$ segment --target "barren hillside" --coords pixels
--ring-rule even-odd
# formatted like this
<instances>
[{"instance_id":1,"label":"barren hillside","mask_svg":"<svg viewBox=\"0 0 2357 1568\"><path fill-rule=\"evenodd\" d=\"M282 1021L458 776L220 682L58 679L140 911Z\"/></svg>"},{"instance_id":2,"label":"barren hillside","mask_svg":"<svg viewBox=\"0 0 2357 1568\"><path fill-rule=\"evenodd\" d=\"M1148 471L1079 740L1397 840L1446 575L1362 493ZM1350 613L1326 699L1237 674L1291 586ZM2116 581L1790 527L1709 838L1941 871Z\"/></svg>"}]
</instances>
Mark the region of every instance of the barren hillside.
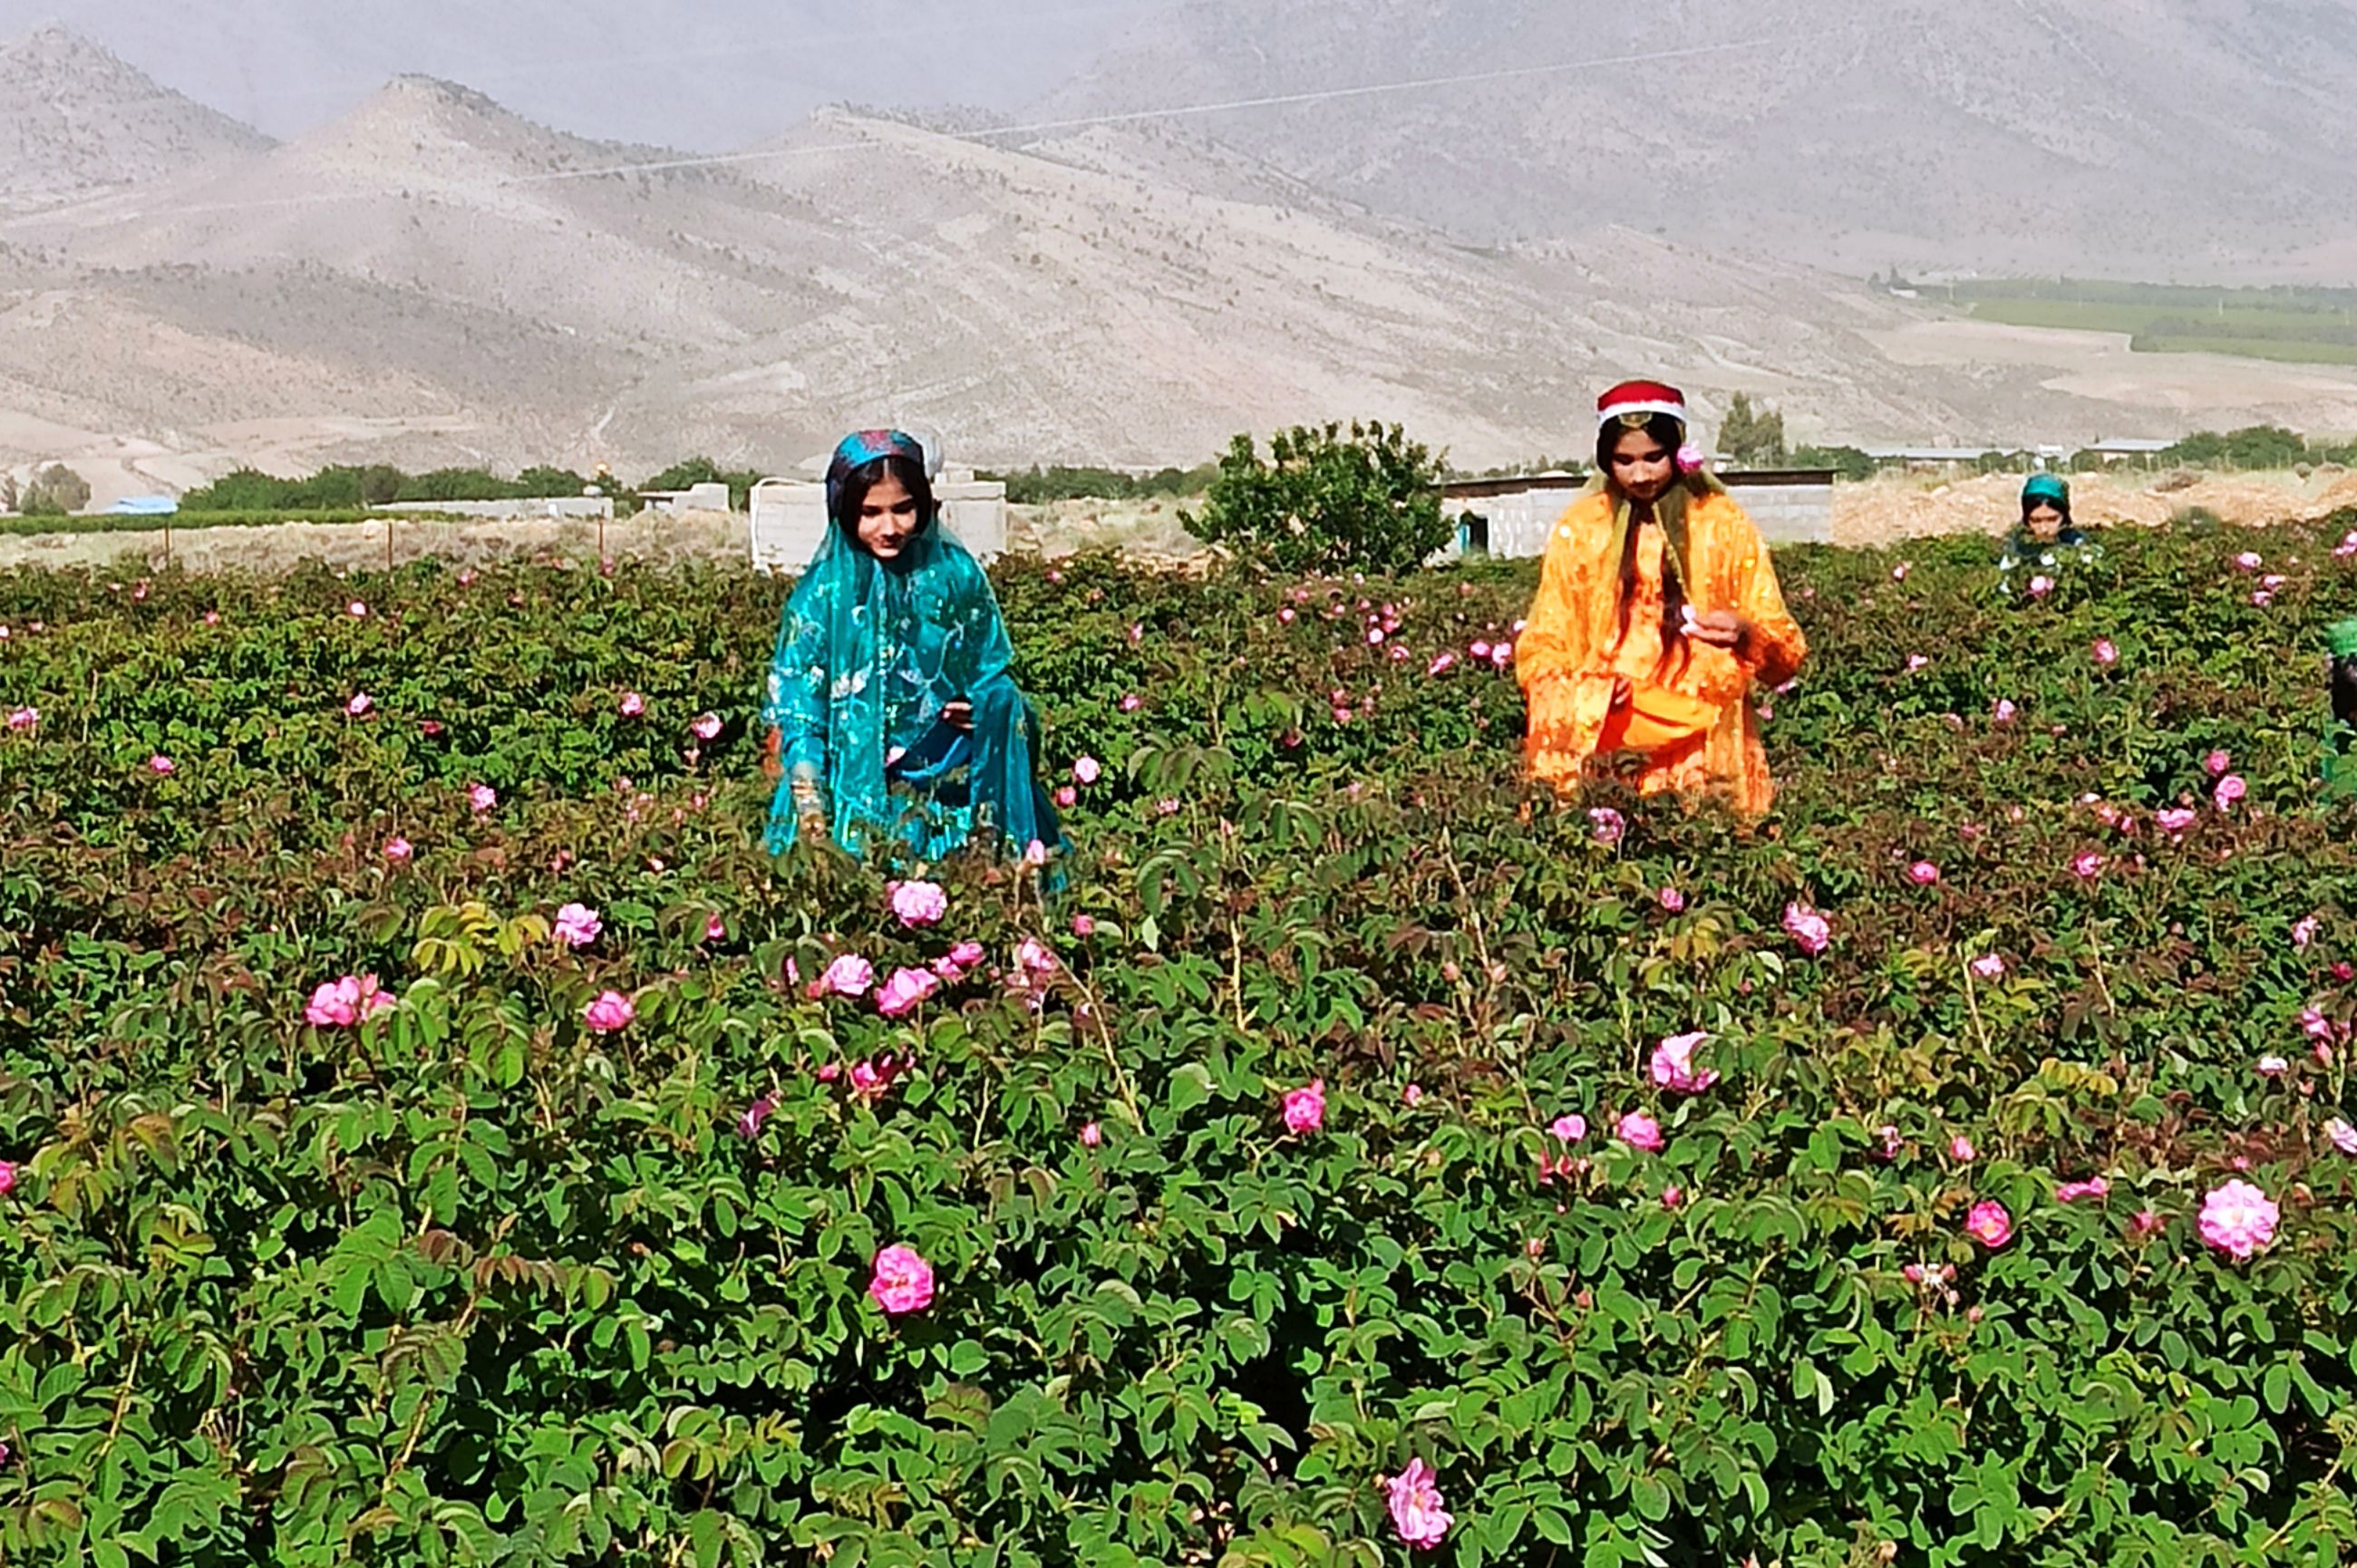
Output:
<instances>
[{"instance_id":1,"label":"barren hillside","mask_svg":"<svg viewBox=\"0 0 2357 1568\"><path fill-rule=\"evenodd\" d=\"M194 167L218 158L253 153L269 144L259 133L158 85L107 51L54 25L0 46L0 211L26 209Z\"/></svg>"}]
</instances>

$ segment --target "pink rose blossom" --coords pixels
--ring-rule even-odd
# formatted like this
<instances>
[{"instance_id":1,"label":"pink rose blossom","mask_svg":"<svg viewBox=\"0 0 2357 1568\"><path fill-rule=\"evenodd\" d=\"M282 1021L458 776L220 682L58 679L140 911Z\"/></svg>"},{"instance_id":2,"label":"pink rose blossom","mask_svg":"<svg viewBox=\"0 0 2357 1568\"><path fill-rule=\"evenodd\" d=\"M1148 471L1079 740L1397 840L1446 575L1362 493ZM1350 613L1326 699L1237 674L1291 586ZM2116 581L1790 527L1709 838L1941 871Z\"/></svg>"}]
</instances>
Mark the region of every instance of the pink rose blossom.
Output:
<instances>
[{"instance_id":1,"label":"pink rose blossom","mask_svg":"<svg viewBox=\"0 0 2357 1568\"><path fill-rule=\"evenodd\" d=\"M2281 1055L2268 1054L2261 1056L2256 1064L2256 1070L2262 1076L2272 1078L2282 1077L2288 1069L2288 1060Z\"/></svg>"},{"instance_id":2,"label":"pink rose blossom","mask_svg":"<svg viewBox=\"0 0 2357 1568\"><path fill-rule=\"evenodd\" d=\"M1399 1540L1411 1546L1428 1549L1440 1545L1454 1521L1437 1487L1437 1474L1421 1457L1412 1459L1402 1473L1385 1481L1388 1509Z\"/></svg>"},{"instance_id":3,"label":"pink rose blossom","mask_svg":"<svg viewBox=\"0 0 2357 1568\"><path fill-rule=\"evenodd\" d=\"M635 691L627 691L621 696L618 704L619 713L622 716L634 718L643 715L646 704L642 694Z\"/></svg>"},{"instance_id":4,"label":"pink rose blossom","mask_svg":"<svg viewBox=\"0 0 2357 1568\"><path fill-rule=\"evenodd\" d=\"M2001 726L2009 725L2014 722L2018 713L2017 705L2009 699L2000 698L1995 704L1992 711L1992 719L1995 724Z\"/></svg>"},{"instance_id":5,"label":"pink rose blossom","mask_svg":"<svg viewBox=\"0 0 2357 1568\"><path fill-rule=\"evenodd\" d=\"M2295 950L2303 950L2310 945L2319 929L2319 921L2316 916L2310 914L2298 921L2291 929L2291 940Z\"/></svg>"},{"instance_id":6,"label":"pink rose blossom","mask_svg":"<svg viewBox=\"0 0 2357 1568\"><path fill-rule=\"evenodd\" d=\"M1412 1109L1418 1105L1426 1094L1419 1084L1412 1082L1404 1087L1402 1098L1404 1104Z\"/></svg>"},{"instance_id":7,"label":"pink rose blossom","mask_svg":"<svg viewBox=\"0 0 2357 1568\"><path fill-rule=\"evenodd\" d=\"M1491 655L1491 645L1485 640L1476 640L1469 645L1469 653L1475 660L1486 660Z\"/></svg>"},{"instance_id":8,"label":"pink rose blossom","mask_svg":"<svg viewBox=\"0 0 2357 1568\"><path fill-rule=\"evenodd\" d=\"M1877 1131L1879 1143L1878 1156L1886 1161L1895 1161L1903 1151L1905 1145L1899 1130L1895 1124L1885 1124Z\"/></svg>"},{"instance_id":9,"label":"pink rose blossom","mask_svg":"<svg viewBox=\"0 0 2357 1568\"><path fill-rule=\"evenodd\" d=\"M1986 1200L1974 1206L1970 1211L1964 1227L1967 1233L1990 1250L2001 1249L2010 1240L2013 1232L2010 1216L2003 1205L1993 1200Z\"/></svg>"},{"instance_id":10,"label":"pink rose blossom","mask_svg":"<svg viewBox=\"0 0 2357 1568\"><path fill-rule=\"evenodd\" d=\"M2213 778L2222 777L2231 768L2231 755L2223 749L2214 749L2208 753L2204 760L2204 768Z\"/></svg>"},{"instance_id":11,"label":"pink rose blossom","mask_svg":"<svg viewBox=\"0 0 2357 1568\"><path fill-rule=\"evenodd\" d=\"M595 942L602 930L602 921L597 911L583 904L571 902L561 907L553 927L553 934L558 941L576 949L586 947Z\"/></svg>"},{"instance_id":12,"label":"pink rose blossom","mask_svg":"<svg viewBox=\"0 0 2357 1568\"><path fill-rule=\"evenodd\" d=\"M1952 1138L1950 1148L1951 1157L1959 1163L1972 1163L1976 1157L1976 1150L1971 1141L1964 1135L1958 1134Z\"/></svg>"},{"instance_id":13,"label":"pink rose blossom","mask_svg":"<svg viewBox=\"0 0 2357 1568\"><path fill-rule=\"evenodd\" d=\"M306 1021L317 1027L350 1026L393 1009L396 1004L392 993L381 989L375 975L349 975L317 987L306 1004Z\"/></svg>"},{"instance_id":14,"label":"pink rose blossom","mask_svg":"<svg viewBox=\"0 0 2357 1568\"><path fill-rule=\"evenodd\" d=\"M2239 1179L2231 1179L2207 1194L2199 1219L2200 1232L2205 1243L2243 1262L2271 1243L2279 1220L2279 1208L2259 1187Z\"/></svg>"},{"instance_id":15,"label":"pink rose blossom","mask_svg":"<svg viewBox=\"0 0 2357 1568\"><path fill-rule=\"evenodd\" d=\"M1566 1144L1578 1143L1586 1137L1588 1128L1584 1116L1575 1112L1558 1116L1550 1125L1549 1131L1555 1138Z\"/></svg>"},{"instance_id":16,"label":"pink rose blossom","mask_svg":"<svg viewBox=\"0 0 2357 1568\"><path fill-rule=\"evenodd\" d=\"M405 865L414 858L414 850L410 842L404 837L397 835L385 842L381 854L386 861L394 865Z\"/></svg>"},{"instance_id":17,"label":"pink rose blossom","mask_svg":"<svg viewBox=\"0 0 2357 1568\"><path fill-rule=\"evenodd\" d=\"M1072 766L1072 777L1077 783L1083 787L1093 786L1102 776L1102 765L1092 756L1084 755L1077 759Z\"/></svg>"},{"instance_id":18,"label":"pink rose blossom","mask_svg":"<svg viewBox=\"0 0 2357 1568\"><path fill-rule=\"evenodd\" d=\"M35 728L39 721L38 710L30 706L21 706L9 711L5 720L8 730L20 732Z\"/></svg>"},{"instance_id":19,"label":"pink rose blossom","mask_svg":"<svg viewBox=\"0 0 2357 1568\"><path fill-rule=\"evenodd\" d=\"M147 765L150 771L159 777L172 775L176 770L176 765L171 758L160 753L151 756Z\"/></svg>"},{"instance_id":20,"label":"pink rose blossom","mask_svg":"<svg viewBox=\"0 0 2357 1568\"><path fill-rule=\"evenodd\" d=\"M1596 842L1607 848L1616 846L1624 837L1627 824L1623 814L1611 807L1591 808L1588 812Z\"/></svg>"},{"instance_id":21,"label":"pink rose blossom","mask_svg":"<svg viewBox=\"0 0 2357 1568\"><path fill-rule=\"evenodd\" d=\"M836 956L809 988L813 998L832 994L851 998L864 997L875 983L875 971L868 961L856 954L845 953Z\"/></svg>"},{"instance_id":22,"label":"pink rose blossom","mask_svg":"<svg viewBox=\"0 0 2357 1568\"><path fill-rule=\"evenodd\" d=\"M2069 865L2074 875L2083 880L2090 880L2099 875L2104 868L2105 859L2100 854L2091 851L2081 853L2073 857Z\"/></svg>"},{"instance_id":23,"label":"pink rose blossom","mask_svg":"<svg viewBox=\"0 0 2357 1568\"><path fill-rule=\"evenodd\" d=\"M345 710L350 717L363 717L371 712L374 704L371 697L365 691L354 694L347 703Z\"/></svg>"},{"instance_id":24,"label":"pink rose blossom","mask_svg":"<svg viewBox=\"0 0 2357 1568\"><path fill-rule=\"evenodd\" d=\"M1616 1124L1615 1134L1623 1144L1643 1152L1658 1154L1666 1144L1658 1122L1649 1115L1632 1111L1621 1116Z\"/></svg>"},{"instance_id":25,"label":"pink rose blossom","mask_svg":"<svg viewBox=\"0 0 2357 1568\"><path fill-rule=\"evenodd\" d=\"M2056 1191L2057 1200L2063 1203L2074 1202L2083 1198L2101 1198L2107 1195L2109 1188L2108 1181L2100 1176L2086 1180L2059 1185Z\"/></svg>"},{"instance_id":26,"label":"pink rose blossom","mask_svg":"<svg viewBox=\"0 0 2357 1568\"><path fill-rule=\"evenodd\" d=\"M2223 813L2247 796L2247 785L2239 775L2228 774L2219 779L2213 791L2213 800L2217 809Z\"/></svg>"},{"instance_id":27,"label":"pink rose blossom","mask_svg":"<svg viewBox=\"0 0 2357 1568\"><path fill-rule=\"evenodd\" d=\"M1078 1137L1082 1145L1092 1148L1100 1146L1103 1141L1102 1126L1096 1122L1091 1122L1084 1124L1080 1130Z\"/></svg>"},{"instance_id":28,"label":"pink rose blossom","mask_svg":"<svg viewBox=\"0 0 2357 1568\"><path fill-rule=\"evenodd\" d=\"M1060 808L1070 809L1077 805L1078 794L1077 789L1071 785L1063 785L1056 789L1053 797L1055 804Z\"/></svg>"},{"instance_id":29,"label":"pink rose blossom","mask_svg":"<svg viewBox=\"0 0 2357 1568\"><path fill-rule=\"evenodd\" d=\"M630 999L619 993L609 989L604 991L584 1009L584 1021L589 1029L599 1034L612 1033L629 1026L635 1019L635 1008Z\"/></svg>"},{"instance_id":30,"label":"pink rose blossom","mask_svg":"<svg viewBox=\"0 0 2357 1568\"><path fill-rule=\"evenodd\" d=\"M1120 711L1125 714L1137 712L1143 705L1143 699L1135 693L1125 693L1118 705Z\"/></svg>"},{"instance_id":31,"label":"pink rose blossom","mask_svg":"<svg viewBox=\"0 0 2357 1568\"><path fill-rule=\"evenodd\" d=\"M1663 908L1669 913L1674 914L1682 912L1685 907L1686 901L1682 892L1674 886L1664 886L1659 890L1658 898Z\"/></svg>"},{"instance_id":32,"label":"pink rose blossom","mask_svg":"<svg viewBox=\"0 0 2357 1568\"><path fill-rule=\"evenodd\" d=\"M873 1261L873 1275L866 1293L888 1316L899 1316L925 1309L935 1297L935 1275L930 1264L913 1249L898 1243L881 1249Z\"/></svg>"},{"instance_id":33,"label":"pink rose blossom","mask_svg":"<svg viewBox=\"0 0 2357 1568\"><path fill-rule=\"evenodd\" d=\"M1319 1078L1307 1087L1288 1091L1283 1096L1283 1116L1287 1131L1297 1134L1314 1133L1321 1130L1325 1110L1324 1081Z\"/></svg>"},{"instance_id":34,"label":"pink rose blossom","mask_svg":"<svg viewBox=\"0 0 2357 1568\"><path fill-rule=\"evenodd\" d=\"M2173 835L2180 835L2198 821L2198 811L2189 808L2172 808L2157 811L2154 821L2163 831Z\"/></svg>"},{"instance_id":35,"label":"pink rose blossom","mask_svg":"<svg viewBox=\"0 0 2357 1568\"><path fill-rule=\"evenodd\" d=\"M1910 563L1901 562L1892 567L1891 577L1894 582L1904 582L1911 571Z\"/></svg>"},{"instance_id":36,"label":"pink rose blossom","mask_svg":"<svg viewBox=\"0 0 2357 1568\"><path fill-rule=\"evenodd\" d=\"M693 720L690 725L691 732L700 740L708 742L719 736L723 723L716 714L706 711Z\"/></svg>"},{"instance_id":37,"label":"pink rose blossom","mask_svg":"<svg viewBox=\"0 0 2357 1568\"><path fill-rule=\"evenodd\" d=\"M1905 672L1911 674L1928 666L1931 661L1929 658L1919 653L1910 655L1905 663Z\"/></svg>"},{"instance_id":38,"label":"pink rose blossom","mask_svg":"<svg viewBox=\"0 0 2357 1568\"><path fill-rule=\"evenodd\" d=\"M1449 651L1442 651L1435 656L1427 665L1426 673L1427 678L1438 676L1453 667L1457 661L1456 654Z\"/></svg>"},{"instance_id":39,"label":"pink rose blossom","mask_svg":"<svg viewBox=\"0 0 2357 1568\"><path fill-rule=\"evenodd\" d=\"M346 607L348 615L354 618L363 618L369 614L368 607L362 600L355 599L349 602Z\"/></svg>"},{"instance_id":40,"label":"pink rose blossom","mask_svg":"<svg viewBox=\"0 0 2357 1568\"><path fill-rule=\"evenodd\" d=\"M1918 886L1931 886L1939 883L1941 874L1936 865L1926 860L1918 860L1909 866L1906 874L1909 880Z\"/></svg>"},{"instance_id":41,"label":"pink rose blossom","mask_svg":"<svg viewBox=\"0 0 2357 1568\"><path fill-rule=\"evenodd\" d=\"M2334 1117L2326 1124L2325 1133L2331 1143L2343 1155L2357 1156L2357 1129L2343 1118Z\"/></svg>"},{"instance_id":42,"label":"pink rose blossom","mask_svg":"<svg viewBox=\"0 0 2357 1568\"><path fill-rule=\"evenodd\" d=\"M705 941L716 941L725 940L726 933L726 922L719 914L715 913L708 916L704 933Z\"/></svg>"},{"instance_id":43,"label":"pink rose blossom","mask_svg":"<svg viewBox=\"0 0 2357 1568\"><path fill-rule=\"evenodd\" d=\"M16 1181L16 1166L13 1162L0 1161L0 1196L4 1196L12 1190ZM5 1462L5 1445L0 1445L0 1462Z\"/></svg>"},{"instance_id":44,"label":"pink rose blossom","mask_svg":"<svg viewBox=\"0 0 2357 1568\"><path fill-rule=\"evenodd\" d=\"M2234 557L2234 564L2243 571L2257 571L2264 564L2263 559L2257 553L2244 552Z\"/></svg>"},{"instance_id":45,"label":"pink rose blossom","mask_svg":"<svg viewBox=\"0 0 2357 1568\"><path fill-rule=\"evenodd\" d=\"M2040 575L2032 576L2028 585L2028 591L2032 598L2041 598L2050 594L2054 587L2054 581L2050 577Z\"/></svg>"},{"instance_id":46,"label":"pink rose blossom","mask_svg":"<svg viewBox=\"0 0 2357 1568\"><path fill-rule=\"evenodd\" d=\"M1684 1197L1682 1188L1674 1183L1664 1187L1661 1199L1663 1208L1674 1209L1682 1205Z\"/></svg>"},{"instance_id":47,"label":"pink rose blossom","mask_svg":"<svg viewBox=\"0 0 2357 1568\"><path fill-rule=\"evenodd\" d=\"M1073 917L1071 928L1073 935L1078 939L1086 940L1093 936L1095 926L1092 917L1085 914L1078 914Z\"/></svg>"},{"instance_id":48,"label":"pink rose blossom","mask_svg":"<svg viewBox=\"0 0 2357 1568\"><path fill-rule=\"evenodd\" d=\"M1158 814L1164 816L1173 816L1178 813L1181 802L1176 798L1164 798L1157 801L1157 810Z\"/></svg>"},{"instance_id":49,"label":"pink rose blossom","mask_svg":"<svg viewBox=\"0 0 2357 1568\"><path fill-rule=\"evenodd\" d=\"M2162 1227L2161 1218L2148 1207L2138 1210L2132 1218L2130 1222L2132 1232L2140 1237L2151 1236Z\"/></svg>"},{"instance_id":50,"label":"pink rose blossom","mask_svg":"<svg viewBox=\"0 0 2357 1568\"><path fill-rule=\"evenodd\" d=\"M1994 980L2003 976L2007 967L2003 959L1996 954L1986 954L1973 960L1969 966L1972 973L1984 980Z\"/></svg>"},{"instance_id":51,"label":"pink rose blossom","mask_svg":"<svg viewBox=\"0 0 2357 1568\"><path fill-rule=\"evenodd\" d=\"M498 799L496 790L490 786L479 783L469 786L468 793L471 809L478 813L489 812L496 806Z\"/></svg>"},{"instance_id":52,"label":"pink rose blossom","mask_svg":"<svg viewBox=\"0 0 2357 1568\"><path fill-rule=\"evenodd\" d=\"M888 889L889 909L904 928L914 929L934 925L945 917L949 907L946 893L939 885L929 881L894 882Z\"/></svg>"},{"instance_id":53,"label":"pink rose blossom","mask_svg":"<svg viewBox=\"0 0 2357 1568\"><path fill-rule=\"evenodd\" d=\"M905 1016L933 993L942 982L928 968L899 968L876 993L876 1006L880 1015L889 1017Z\"/></svg>"},{"instance_id":54,"label":"pink rose blossom","mask_svg":"<svg viewBox=\"0 0 2357 1568\"><path fill-rule=\"evenodd\" d=\"M1820 914L1796 902L1788 905L1783 917L1782 927L1796 941L1805 953L1813 956L1823 952L1829 944L1831 934L1829 922Z\"/></svg>"},{"instance_id":55,"label":"pink rose blossom","mask_svg":"<svg viewBox=\"0 0 2357 1568\"><path fill-rule=\"evenodd\" d=\"M2091 652L2093 660L2098 666L2108 667L2116 663L2119 655L2115 647L2108 639L2098 639L2092 644Z\"/></svg>"},{"instance_id":56,"label":"pink rose blossom","mask_svg":"<svg viewBox=\"0 0 2357 1568\"><path fill-rule=\"evenodd\" d=\"M1710 1069L1695 1070L1691 1060L1695 1048L1710 1037L1706 1032L1698 1031L1663 1038L1657 1046L1650 1060L1651 1076L1657 1085L1682 1093L1700 1093L1719 1080L1719 1073Z\"/></svg>"},{"instance_id":57,"label":"pink rose blossom","mask_svg":"<svg viewBox=\"0 0 2357 1568\"><path fill-rule=\"evenodd\" d=\"M1289 625L1296 620L1296 612L1291 606L1280 607L1277 613L1277 618L1281 623Z\"/></svg>"},{"instance_id":58,"label":"pink rose blossom","mask_svg":"<svg viewBox=\"0 0 2357 1568\"><path fill-rule=\"evenodd\" d=\"M758 1137L767 1119L778 1108L774 1096L765 1094L751 1103L740 1116L736 1125L736 1132L740 1138L748 1140Z\"/></svg>"}]
</instances>

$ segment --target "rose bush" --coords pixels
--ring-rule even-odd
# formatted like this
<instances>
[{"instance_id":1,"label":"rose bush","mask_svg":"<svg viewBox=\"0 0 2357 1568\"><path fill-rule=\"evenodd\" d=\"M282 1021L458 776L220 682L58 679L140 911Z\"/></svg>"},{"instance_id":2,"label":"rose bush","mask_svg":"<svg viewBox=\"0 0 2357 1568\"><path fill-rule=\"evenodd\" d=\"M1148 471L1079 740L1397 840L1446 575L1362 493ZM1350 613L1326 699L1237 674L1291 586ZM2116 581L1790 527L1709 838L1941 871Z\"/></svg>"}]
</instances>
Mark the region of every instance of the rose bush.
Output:
<instances>
[{"instance_id":1,"label":"rose bush","mask_svg":"<svg viewBox=\"0 0 2357 1568\"><path fill-rule=\"evenodd\" d=\"M0 712L38 711L0 746L0 1560L110 1564L843 1562L869 1563L2333 1563L2351 1538L2357 1243L2348 1133L2357 816L2314 799L2324 698L2312 628L2357 596L2341 521L2249 538L2286 580L2258 607L2219 538L2125 538L2040 598L1994 604L1985 543L1780 558L1814 658L1768 725L1781 812L1747 827L1600 786L1568 802L1522 789L1510 643L1534 574L1489 565L1387 583L1194 580L1092 559L1003 566L1000 588L1052 758L1097 758L1061 904L993 865L931 866L942 918L910 924L878 866L761 853L757 700L781 590L736 575L533 565L271 581L28 574L0 577ZM598 928L579 946L548 915L571 905Z\"/></svg>"}]
</instances>

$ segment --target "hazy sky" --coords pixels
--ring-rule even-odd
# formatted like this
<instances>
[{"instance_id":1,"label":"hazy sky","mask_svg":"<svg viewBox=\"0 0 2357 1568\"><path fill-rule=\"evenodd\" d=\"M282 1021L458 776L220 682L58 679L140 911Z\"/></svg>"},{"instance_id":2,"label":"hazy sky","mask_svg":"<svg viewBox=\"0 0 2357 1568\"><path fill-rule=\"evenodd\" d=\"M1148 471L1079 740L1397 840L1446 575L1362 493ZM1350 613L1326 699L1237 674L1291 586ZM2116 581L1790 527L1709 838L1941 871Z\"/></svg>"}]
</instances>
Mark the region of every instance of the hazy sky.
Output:
<instances>
[{"instance_id":1,"label":"hazy sky","mask_svg":"<svg viewBox=\"0 0 2357 1568\"><path fill-rule=\"evenodd\" d=\"M415 71L462 81L534 120L576 133L696 149L734 147L784 131L817 104L840 101L894 107L1017 107L1053 89L1107 46L1118 43L1168 0L0 0L0 38L16 37L45 22L59 22L94 39L164 83L278 137L290 136L338 116L395 74Z\"/></svg>"}]
</instances>

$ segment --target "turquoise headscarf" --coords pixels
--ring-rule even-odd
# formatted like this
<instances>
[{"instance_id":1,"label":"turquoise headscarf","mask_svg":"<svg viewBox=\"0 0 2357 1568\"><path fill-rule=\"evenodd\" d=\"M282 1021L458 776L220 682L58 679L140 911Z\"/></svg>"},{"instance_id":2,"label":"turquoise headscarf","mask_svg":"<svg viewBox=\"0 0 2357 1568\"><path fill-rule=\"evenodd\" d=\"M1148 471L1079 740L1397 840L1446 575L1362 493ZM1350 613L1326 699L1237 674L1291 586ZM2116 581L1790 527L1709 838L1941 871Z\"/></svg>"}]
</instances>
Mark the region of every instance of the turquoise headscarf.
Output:
<instances>
[{"instance_id":1,"label":"turquoise headscarf","mask_svg":"<svg viewBox=\"0 0 2357 1568\"><path fill-rule=\"evenodd\" d=\"M1014 652L987 578L974 557L942 528L936 508L894 560L883 563L859 543L841 502L854 472L881 457L899 456L923 468L924 450L912 437L898 431L867 431L846 437L834 453L826 479L828 531L784 609L769 679L764 720L780 731L787 776L774 799L766 839L781 853L799 834L792 789L795 778L823 779L831 800L833 838L855 853L870 842L897 840L917 855L931 859L964 842L983 811L1018 855L1035 840L1059 848L1061 832L1032 783L1033 721L1008 675ZM971 736L941 723L943 704L961 698L975 705L975 725ZM893 779L911 787L895 795Z\"/></svg>"},{"instance_id":2,"label":"turquoise headscarf","mask_svg":"<svg viewBox=\"0 0 2357 1568\"><path fill-rule=\"evenodd\" d=\"M2066 479L2058 475L2042 472L2029 477L2023 489L2021 499L2025 511L2040 503L2050 504L2068 517L2070 510L2070 488Z\"/></svg>"}]
</instances>

